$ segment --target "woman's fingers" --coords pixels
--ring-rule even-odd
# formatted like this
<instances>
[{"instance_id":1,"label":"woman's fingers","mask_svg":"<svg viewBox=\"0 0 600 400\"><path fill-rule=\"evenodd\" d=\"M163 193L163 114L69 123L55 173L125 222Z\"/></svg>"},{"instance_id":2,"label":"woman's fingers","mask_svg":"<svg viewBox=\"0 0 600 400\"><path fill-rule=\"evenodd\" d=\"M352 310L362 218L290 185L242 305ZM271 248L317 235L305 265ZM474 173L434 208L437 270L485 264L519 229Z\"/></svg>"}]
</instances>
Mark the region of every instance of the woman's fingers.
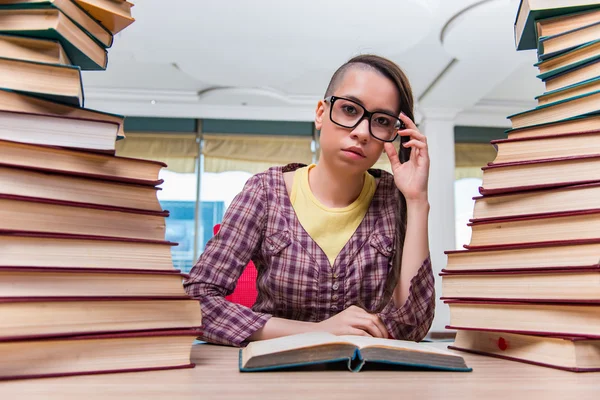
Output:
<instances>
[{"instance_id":1,"label":"woman's fingers","mask_svg":"<svg viewBox=\"0 0 600 400\"><path fill-rule=\"evenodd\" d=\"M402 136L410 136L412 140L413 139L414 139L427 143L427 137L419 131L415 129L407 129L399 131L399 135Z\"/></svg>"},{"instance_id":2,"label":"woman's fingers","mask_svg":"<svg viewBox=\"0 0 600 400\"><path fill-rule=\"evenodd\" d=\"M413 139L403 144L406 147L410 147L412 151L416 158L416 156L421 156L428 157L428 147L426 143L416 140Z\"/></svg>"},{"instance_id":3,"label":"woman's fingers","mask_svg":"<svg viewBox=\"0 0 600 400\"><path fill-rule=\"evenodd\" d=\"M353 323L353 327L362 329L368 332L372 336L380 338L387 338L387 331L384 326L380 322L378 317L370 314L363 315L357 316L357 320Z\"/></svg>"},{"instance_id":4,"label":"woman's fingers","mask_svg":"<svg viewBox=\"0 0 600 400\"><path fill-rule=\"evenodd\" d=\"M378 316L367 312L367 311L359 307L352 306L345 311L350 313L349 314L350 329L355 329L364 332L369 336L381 338L388 338L388 333L386 327ZM362 333L361 336L365 336Z\"/></svg>"},{"instance_id":5,"label":"woman's fingers","mask_svg":"<svg viewBox=\"0 0 600 400\"><path fill-rule=\"evenodd\" d=\"M401 164L398 153L396 149L392 143L386 142L384 145L384 149L387 155L391 165L393 171L398 165L399 167Z\"/></svg>"},{"instance_id":6,"label":"woman's fingers","mask_svg":"<svg viewBox=\"0 0 600 400\"><path fill-rule=\"evenodd\" d=\"M380 337L384 338L388 338L388 334L387 329L381 320L377 315L371 314L367 314L367 316L375 325L378 329L381 334L382 335Z\"/></svg>"},{"instance_id":7,"label":"woman's fingers","mask_svg":"<svg viewBox=\"0 0 600 400\"><path fill-rule=\"evenodd\" d=\"M414 122L405 114L401 112L399 116L399 118L405 125L407 129L412 129L416 130L417 128Z\"/></svg>"},{"instance_id":8,"label":"woman's fingers","mask_svg":"<svg viewBox=\"0 0 600 400\"><path fill-rule=\"evenodd\" d=\"M348 333L350 335L360 336L367 337L373 337L369 333L364 330L356 328L350 327Z\"/></svg>"}]
</instances>

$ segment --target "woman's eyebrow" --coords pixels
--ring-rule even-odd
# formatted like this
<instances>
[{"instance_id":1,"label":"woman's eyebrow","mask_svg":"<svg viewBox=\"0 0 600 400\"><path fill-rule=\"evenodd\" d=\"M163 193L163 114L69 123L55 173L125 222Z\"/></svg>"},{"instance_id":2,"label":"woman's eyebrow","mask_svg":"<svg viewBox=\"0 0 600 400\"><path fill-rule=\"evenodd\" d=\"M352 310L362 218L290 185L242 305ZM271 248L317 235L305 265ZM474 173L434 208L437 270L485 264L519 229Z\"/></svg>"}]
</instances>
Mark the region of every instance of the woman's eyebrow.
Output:
<instances>
[{"instance_id":1,"label":"woman's eyebrow","mask_svg":"<svg viewBox=\"0 0 600 400\"><path fill-rule=\"evenodd\" d=\"M378 108L380 109L370 110L368 111L373 112L379 112L391 115L396 115L397 113L393 110L388 109L384 109ZM364 105L362 101L356 97L352 95L344 95L340 97L344 97L351 100L352 100L356 102L364 107Z\"/></svg>"}]
</instances>

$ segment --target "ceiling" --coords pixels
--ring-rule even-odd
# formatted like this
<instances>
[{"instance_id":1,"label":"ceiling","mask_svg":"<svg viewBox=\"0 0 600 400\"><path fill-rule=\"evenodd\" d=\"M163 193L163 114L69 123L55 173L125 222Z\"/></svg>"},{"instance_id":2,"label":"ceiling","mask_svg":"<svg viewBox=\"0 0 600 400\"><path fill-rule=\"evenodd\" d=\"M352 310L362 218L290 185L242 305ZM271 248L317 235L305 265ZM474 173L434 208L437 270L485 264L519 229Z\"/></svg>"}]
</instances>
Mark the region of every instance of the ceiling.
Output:
<instances>
[{"instance_id":1,"label":"ceiling","mask_svg":"<svg viewBox=\"0 0 600 400\"><path fill-rule=\"evenodd\" d=\"M137 21L117 36L109 54L108 70L84 72L85 106L131 116L146 116L311 121L317 100L322 96L331 75L340 64L356 54L371 52L383 55L397 62L409 76L417 102L417 120L443 114L455 115L457 125L508 126L505 116L534 106L533 98L544 90L536 78L535 51L515 52L512 27L520 0L306 0L300 1L278 0L142 0L131 10Z\"/></svg>"}]
</instances>

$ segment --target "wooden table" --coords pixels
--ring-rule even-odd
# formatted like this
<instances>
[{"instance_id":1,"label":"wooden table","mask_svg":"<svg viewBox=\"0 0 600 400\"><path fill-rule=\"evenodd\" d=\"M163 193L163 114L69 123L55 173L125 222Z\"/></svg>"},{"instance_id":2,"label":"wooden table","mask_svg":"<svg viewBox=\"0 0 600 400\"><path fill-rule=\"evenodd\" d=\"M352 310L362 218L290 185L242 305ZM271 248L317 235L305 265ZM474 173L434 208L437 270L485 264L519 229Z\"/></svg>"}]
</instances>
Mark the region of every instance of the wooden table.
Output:
<instances>
[{"instance_id":1,"label":"wooden table","mask_svg":"<svg viewBox=\"0 0 600 400\"><path fill-rule=\"evenodd\" d=\"M375 400L410 399L500 399L504 400L529 399L598 399L600 395L600 373L572 373L492 358L460 353L473 369L472 373L405 371L366 371L355 373L343 370L288 372L238 373L238 349L203 344L193 346L192 359L198 365L194 369L118 374L0 382L0 400L25 399L145 399L283 399L350 399ZM445 348L448 343L434 344Z\"/></svg>"}]
</instances>

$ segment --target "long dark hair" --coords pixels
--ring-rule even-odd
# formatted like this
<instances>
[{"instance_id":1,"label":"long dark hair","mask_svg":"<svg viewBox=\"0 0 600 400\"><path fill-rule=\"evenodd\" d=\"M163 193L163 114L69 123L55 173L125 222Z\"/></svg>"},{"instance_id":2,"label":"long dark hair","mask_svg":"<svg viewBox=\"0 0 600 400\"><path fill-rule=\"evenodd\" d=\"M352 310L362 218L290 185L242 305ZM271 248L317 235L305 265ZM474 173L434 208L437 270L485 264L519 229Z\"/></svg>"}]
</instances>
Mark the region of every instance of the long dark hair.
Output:
<instances>
[{"instance_id":1,"label":"long dark hair","mask_svg":"<svg viewBox=\"0 0 600 400\"><path fill-rule=\"evenodd\" d=\"M411 87L407 77L399 66L391 60L375 55L367 54L354 57L338 68L332 77L326 91L326 97L332 94L342 80L345 73L349 68L357 66L363 66L374 69L392 81L398 90L400 109L398 112L402 112L414 121L414 101ZM403 194L398 190L399 205L396 215L395 230L395 252L392 264L387 276L382 301L374 311L381 311L389 301L392 295L400 276L404 243L406 234L406 227L407 213L406 200ZM410 148L405 148L400 146L399 154L401 162L408 161L410 154Z\"/></svg>"}]
</instances>

